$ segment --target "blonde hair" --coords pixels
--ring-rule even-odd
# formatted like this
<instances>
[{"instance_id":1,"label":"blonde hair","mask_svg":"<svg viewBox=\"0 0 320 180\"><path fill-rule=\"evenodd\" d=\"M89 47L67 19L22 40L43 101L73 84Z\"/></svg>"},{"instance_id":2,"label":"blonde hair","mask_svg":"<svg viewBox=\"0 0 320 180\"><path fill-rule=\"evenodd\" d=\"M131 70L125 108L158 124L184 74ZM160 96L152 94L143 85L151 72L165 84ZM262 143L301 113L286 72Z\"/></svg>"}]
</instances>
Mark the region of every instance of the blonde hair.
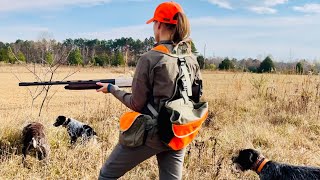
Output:
<instances>
[{"instance_id":1,"label":"blonde hair","mask_svg":"<svg viewBox=\"0 0 320 180\"><path fill-rule=\"evenodd\" d=\"M172 40L174 44L176 44L183 40L188 38L190 35L190 24L188 19L184 13L182 13L178 12L174 17L174 18L172 19L177 20L177 24L167 24L166 22L166 26L171 32L172 30L171 40Z\"/></svg>"}]
</instances>

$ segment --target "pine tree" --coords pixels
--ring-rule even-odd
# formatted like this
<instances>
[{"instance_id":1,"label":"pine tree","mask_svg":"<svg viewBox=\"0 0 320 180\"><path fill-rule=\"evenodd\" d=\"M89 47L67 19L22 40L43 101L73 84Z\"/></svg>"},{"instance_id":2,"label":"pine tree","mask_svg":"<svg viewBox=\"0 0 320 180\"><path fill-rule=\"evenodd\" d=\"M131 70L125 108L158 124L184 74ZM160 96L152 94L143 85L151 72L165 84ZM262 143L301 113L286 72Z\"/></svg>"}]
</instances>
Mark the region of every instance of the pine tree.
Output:
<instances>
[{"instance_id":1,"label":"pine tree","mask_svg":"<svg viewBox=\"0 0 320 180\"><path fill-rule=\"evenodd\" d=\"M274 64L272 60L268 55L262 62L260 65L259 70L260 73L267 72L272 72L275 68Z\"/></svg>"}]
</instances>

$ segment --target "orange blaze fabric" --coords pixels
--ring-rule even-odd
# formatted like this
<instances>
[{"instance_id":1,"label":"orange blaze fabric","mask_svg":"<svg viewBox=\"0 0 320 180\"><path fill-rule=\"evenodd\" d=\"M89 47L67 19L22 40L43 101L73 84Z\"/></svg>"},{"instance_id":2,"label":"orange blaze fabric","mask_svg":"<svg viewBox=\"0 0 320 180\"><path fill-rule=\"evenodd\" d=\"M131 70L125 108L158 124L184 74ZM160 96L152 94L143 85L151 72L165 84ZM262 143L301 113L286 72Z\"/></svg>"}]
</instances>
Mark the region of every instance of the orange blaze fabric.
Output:
<instances>
[{"instance_id":1,"label":"orange blaze fabric","mask_svg":"<svg viewBox=\"0 0 320 180\"><path fill-rule=\"evenodd\" d=\"M120 119L120 129L121 131L125 131L129 129L134 122L136 118L140 116L140 113L136 112L127 112L123 114Z\"/></svg>"},{"instance_id":2,"label":"orange blaze fabric","mask_svg":"<svg viewBox=\"0 0 320 180\"><path fill-rule=\"evenodd\" d=\"M264 160L260 165L257 170L257 173L260 173L264 166L269 160L265 159Z\"/></svg>"},{"instance_id":3,"label":"orange blaze fabric","mask_svg":"<svg viewBox=\"0 0 320 180\"><path fill-rule=\"evenodd\" d=\"M164 45L159 45L155 47L152 49L152 50L160 52L167 54L171 53L170 52L168 48Z\"/></svg>"},{"instance_id":4,"label":"orange blaze fabric","mask_svg":"<svg viewBox=\"0 0 320 180\"><path fill-rule=\"evenodd\" d=\"M207 115L208 117L208 112L206 112L206 113L203 117L198 120L185 124L180 125L174 124L173 123L172 129L174 133L175 136L179 137L183 136L187 136L187 135L191 134L199 128L206 119Z\"/></svg>"},{"instance_id":5,"label":"orange blaze fabric","mask_svg":"<svg viewBox=\"0 0 320 180\"><path fill-rule=\"evenodd\" d=\"M185 147L189 144L190 144L192 140L193 140L198 133L199 130L202 124L206 119L208 115L208 111L202 118L198 120L187 124L181 125L173 125L172 129L175 135L175 137L173 137L168 145L174 150L179 150ZM176 136L186 136L181 138L180 138Z\"/></svg>"},{"instance_id":6,"label":"orange blaze fabric","mask_svg":"<svg viewBox=\"0 0 320 180\"><path fill-rule=\"evenodd\" d=\"M191 134L188 136L183 138L173 137L168 145L174 150L180 150L187 146L187 145L191 143L191 142L195 137L197 134L199 130L199 128L197 131L192 134Z\"/></svg>"}]
</instances>

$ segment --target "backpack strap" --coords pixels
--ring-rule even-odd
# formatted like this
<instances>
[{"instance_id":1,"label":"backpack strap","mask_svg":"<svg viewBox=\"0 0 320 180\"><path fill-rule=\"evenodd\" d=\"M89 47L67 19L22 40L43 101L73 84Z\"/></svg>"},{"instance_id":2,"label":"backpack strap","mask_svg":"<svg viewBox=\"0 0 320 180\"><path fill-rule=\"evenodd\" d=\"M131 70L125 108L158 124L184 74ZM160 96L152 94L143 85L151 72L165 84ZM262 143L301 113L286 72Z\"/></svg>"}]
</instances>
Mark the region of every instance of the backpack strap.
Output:
<instances>
[{"instance_id":1,"label":"backpack strap","mask_svg":"<svg viewBox=\"0 0 320 180\"><path fill-rule=\"evenodd\" d=\"M190 56L191 50L190 46L186 41L182 41L176 45L173 50L172 53L170 51L165 45L161 44L158 45L151 50L155 51L169 55L169 56L177 58L179 67L179 77L181 77L182 85L182 87L178 87L180 93L184 99L185 102L187 103L189 99L192 95L192 85L190 77L190 73L186 63L185 57ZM147 108L151 111L149 107ZM152 105L149 106L152 107Z\"/></svg>"},{"instance_id":2,"label":"backpack strap","mask_svg":"<svg viewBox=\"0 0 320 180\"><path fill-rule=\"evenodd\" d=\"M159 114L155 109L149 102L147 105L147 107L154 117L157 118Z\"/></svg>"},{"instance_id":3,"label":"backpack strap","mask_svg":"<svg viewBox=\"0 0 320 180\"><path fill-rule=\"evenodd\" d=\"M186 61L185 58L178 58L180 64L179 68L181 69L182 76L183 74L182 80L183 90L186 91L188 96L192 96L192 86L191 82L190 75L189 71L186 65Z\"/></svg>"}]
</instances>

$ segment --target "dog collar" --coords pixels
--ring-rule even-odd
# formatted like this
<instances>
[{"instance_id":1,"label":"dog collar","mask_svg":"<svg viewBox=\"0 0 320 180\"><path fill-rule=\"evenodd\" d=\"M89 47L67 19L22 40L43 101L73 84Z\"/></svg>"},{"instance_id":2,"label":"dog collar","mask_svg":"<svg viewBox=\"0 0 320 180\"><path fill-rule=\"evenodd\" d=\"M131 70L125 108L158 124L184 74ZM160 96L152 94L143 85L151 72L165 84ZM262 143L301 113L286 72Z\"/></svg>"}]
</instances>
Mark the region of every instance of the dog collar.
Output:
<instances>
[{"instance_id":1,"label":"dog collar","mask_svg":"<svg viewBox=\"0 0 320 180\"><path fill-rule=\"evenodd\" d=\"M265 165L269 160L262 156L260 156L256 162L253 167L253 170L257 172L259 174L262 170Z\"/></svg>"},{"instance_id":2,"label":"dog collar","mask_svg":"<svg viewBox=\"0 0 320 180\"><path fill-rule=\"evenodd\" d=\"M258 172L259 174L265 165L269 160L268 159L264 159L260 165L257 170L257 174Z\"/></svg>"}]
</instances>

